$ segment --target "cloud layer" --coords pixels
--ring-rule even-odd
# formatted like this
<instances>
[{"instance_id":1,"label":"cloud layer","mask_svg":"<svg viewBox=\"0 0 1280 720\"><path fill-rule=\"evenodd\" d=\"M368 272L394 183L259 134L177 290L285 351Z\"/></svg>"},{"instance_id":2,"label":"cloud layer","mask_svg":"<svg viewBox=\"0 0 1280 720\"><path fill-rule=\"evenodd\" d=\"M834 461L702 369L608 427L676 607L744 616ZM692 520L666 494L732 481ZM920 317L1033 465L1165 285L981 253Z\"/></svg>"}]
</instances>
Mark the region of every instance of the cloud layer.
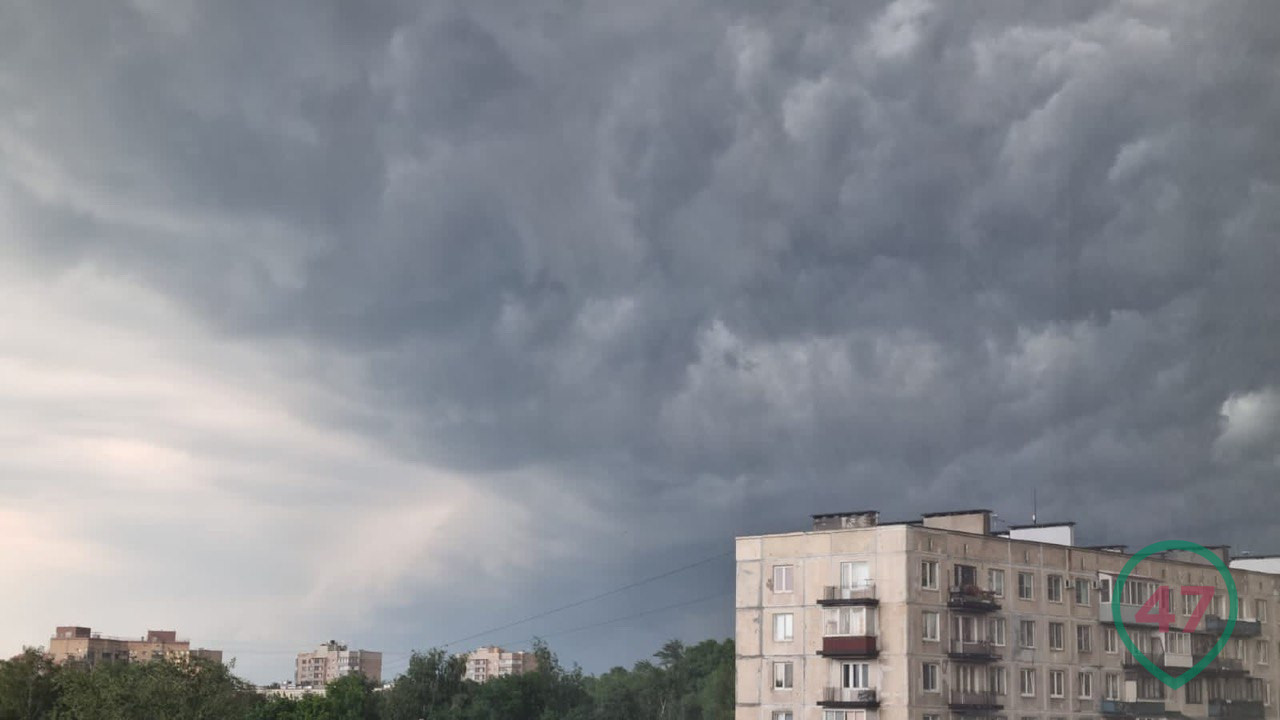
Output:
<instances>
[{"instance_id":1,"label":"cloud layer","mask_svg":"<svg viewBox=\"0 0 1280 720\"><path fill-rule=\"evenodd\" d=\"M1280 441L1280 137L1280 19L1273 3L1092 2L971 6L904 0L887 4L694 2L219 3L136 0L68 10L45 2L8 3L0 20L0 388L1 566L29 588L3 612L0 641L39 643L56 624L82 621L119 634L167 624L232 650L259 680L289 673L288 653L334 636L391 650L442 642L726 549L732 534L801 528L807 513L870 506L900 517L952 506L988 506L1022 520L1037 489L1041 515L1076 518L1085 539L1140 543L1169 536L1280 551L1274 508ZM727 635L727 602L695 606L565 642L560 653L593 669L630 661L671 635ZM730 588L723 567L521 629L516 640Z\"/></svg>"}]
</instances>

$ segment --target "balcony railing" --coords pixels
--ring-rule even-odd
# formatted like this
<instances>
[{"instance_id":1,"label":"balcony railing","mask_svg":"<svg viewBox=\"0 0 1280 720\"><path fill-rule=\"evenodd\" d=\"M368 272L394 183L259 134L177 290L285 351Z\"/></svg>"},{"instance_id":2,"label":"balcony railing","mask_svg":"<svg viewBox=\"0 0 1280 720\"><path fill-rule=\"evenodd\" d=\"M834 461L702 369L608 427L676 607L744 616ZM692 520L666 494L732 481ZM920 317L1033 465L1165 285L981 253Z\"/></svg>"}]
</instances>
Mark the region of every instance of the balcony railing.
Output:
<instances>
[{"instance_id":1,"label":"balcony railing","mask_svg":"<svg viewBox=\"0 0 1280 720\"><path fill-rule=\"evenodd\" d=\"M822 598L818 601L820 605L878 605L874 581L867 580L859 582L852 586L825 586Z\"/></svg>"},{"instance_id":2,"label":"balcony railing","mask_svg":"<svg viewBox=\"0 0 1280 720\"><path fill-rule=\"evenodd\" d=\"M1123 657L1123 666L1127 669L1144 668L1139 659L1132 652L1125 650ZM1158 667L1165 667L1166 657L1163 651L1153 650L1144 654L1148 660Z\"/></svg>"},{"instance_id":3,"label":"balcony railing","mask_svg":"<svg viewBox=\"0 0 1280 720\"><path fill-rule=\"evenodd\" d=\"M1203 672L1208 674L1229 675L1243 675L1246 671L1243 661L1239 659L1219 656L1215 658L1204 668ZM1193 657L1193 664L1198 664L1203 658L1204 654L1198 654Z\"/></svg>"},{"instance_id":4,"label":"balcony railing","mask_svg":"<svg viewBox=\"0 0 1280 720\"><path fill-rule=\"evenodd\" d=\"M1232 631L1232 637L1258 637L1261 633L1261 621L1237 619ZM1227 619L1214 615L1205 615L1203 633L1214 635L1220 635L1226 630Z\"/></svg>"},{"instance_id":5,"label":"balcony railing","mask_svg":"<svg viewBox=\"0 0 1280 720\"><path fill-rule=\"evenodd\" d=\"M990 661L998 659L1000 655L998 648L989 641L967 641L956 639L952 639L949 646L948 655L951 659L975 661Z\"/></svg>"},{"instance_id":6,"label":"balcony railing","mask_svg":"<svg viewBox=\"0 0 1280 720\"><path fill-rule=\"evenodd\" d=\"M1102 700L1099 705L1101 714L1105 716L1130 718L1137 717L1145 717L1162 716L1165 712L1165 703L1157 701L1147 701L1125 702L1114 700Z\"/></svg>"},{"instance_id":7,"label":"balcony railing","mask_svg":"<svg viewBox=\"0 0 1280 720\"><path fill-rule=\"evenodd\" d=\"M873 689L865 689L834 687L825 687L823 694L823 698L818 704L823 707L856 709L861 708L875 708L879 706L877 691Z\"/></svg>"},{"instance_id":8,"label":"balcony railing","mask_svg":"<svg viewBox=\"0 0 1280 720\"><path fill-rule=\"evenodd\" d=\"M954 610L981 612L988 612L1001 609L993 591L983 590L974 585L951 586L947 606Z\"/></svg>"},{"instance_id":9,"label":"balcony railing","mask_svg":"<svg viewBox=\"0 0 1280 720\"><path fill-rule=\"evenodd\" d=\"M999 703L998 696L993 691L970 691L952 690L949 699L949 708L958 711L964 711L968 710L975 711L1000 709L1004 706Z\"/></svg>"},{"instance_id":10,"label":"balcony railing","mask_svg":"<svg viewBox=\"0 0 1280 720\"><path fill-rule=\"evenodd\" d=\"M1208 716L1212 718L1220 718L1224 720L1263 720L1265 712L1263 702L1259 700L1236 700L1210 699L1208 706Z\"/></svg>"},{"instance_id":11,"label":"balcony railing","mask_svg":"<svg viewBox=\"0 0 1280 720\"><path fill-rule=\"evenodd\" d=\"M877 638L873 636L825 636L822 640L822 649L820 654L827 657L844 658L873 658L878 656Z\"/></svg>"}]
</instances>

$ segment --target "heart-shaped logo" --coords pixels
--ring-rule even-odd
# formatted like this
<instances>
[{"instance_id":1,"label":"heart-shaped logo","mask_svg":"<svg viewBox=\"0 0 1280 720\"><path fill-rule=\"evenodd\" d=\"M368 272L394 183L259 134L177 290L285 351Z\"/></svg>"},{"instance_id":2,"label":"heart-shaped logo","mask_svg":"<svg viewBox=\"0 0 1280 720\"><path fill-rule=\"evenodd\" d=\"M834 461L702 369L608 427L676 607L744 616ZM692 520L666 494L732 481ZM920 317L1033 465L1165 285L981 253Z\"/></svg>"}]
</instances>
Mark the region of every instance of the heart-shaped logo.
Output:
<instances>
[{"instance_id":1,"label":"heart-shaped logo","mask_svg":"<svg viewBox=\"0 0 1280 720\"><path fill-rule=\"evenodd\" d=\"M1188 541L1168 540L1147 545L1126 563L1117 579L1111 600L1112 617L1119 635L1127 649L1150 673L1172 689L1177 689L1198 675L1214 661L1228 642L1237 620L1237 589L1229 569L1217 554L1200 545ZM1120 600L1127 580L1140 561L1156 553L1171 550L1182 550L1194 552L1210 562L1224 579L1229 595L1229 615L1221 636L1210 650L1188 670L1175 677L1171 675L1145 655L1136 645L1126 629ZM1201 622L1211 593L1211 588L1204 588L1208 595L1192 617L1185 631L1192 632L1196 623ZM1159 587L1156 594L1164 593L1164 600L1159 600L1154 594L1148 602L1164 602L1163 610L1171 619L1172 613L1168 606L1168 587ZM1134 618L1140 620L1147 605Z\"/></svg>"}]
</instances>

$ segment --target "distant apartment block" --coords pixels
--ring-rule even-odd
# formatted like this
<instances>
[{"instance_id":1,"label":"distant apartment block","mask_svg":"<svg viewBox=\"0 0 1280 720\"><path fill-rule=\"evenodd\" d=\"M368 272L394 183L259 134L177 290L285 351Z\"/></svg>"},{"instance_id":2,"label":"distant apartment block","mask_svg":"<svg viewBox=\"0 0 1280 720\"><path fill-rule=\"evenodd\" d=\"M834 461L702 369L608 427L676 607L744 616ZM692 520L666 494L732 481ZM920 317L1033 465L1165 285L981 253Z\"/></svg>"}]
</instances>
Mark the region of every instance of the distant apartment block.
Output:
<instances>
[{"instance_id":1,"label":"distant apartment block","mask_svg":"<svg viewBox=\"0 0 1280 720\"><path fill-rule=\"evenodd\" d=\"M176 638L176 631L149 630L143 638L111 637L92 632L91 628L80 626L59 626L50 640L46 654L56 663L75 662L91 665L102 662L137 662L153 660L179 660L191 657L200 657L218 662L222 661L222 651L199 648L191 649L188 640Z\"/></svg>"},{"instance_id":2,"label":"distant apartment block","mask_svg":"<svg viewBox=\"0 0 1280 720\"><path fill-rule=\"evenodd\" d=\"M537 668L536 656L531 652L509 652L497 646L484 646L467 655L465 677L466 679L481 683L493 678L526 673Z\"/></svg>"},{"instance_id":3,"label":"distant apartment block","mask_svg":"<svg viewBox=\"0 0 1280 720\"><path fill-rule=\"evenodd\" d=\"M351 650L345 645L330 640L315 651L299 653L296 660L295 685L300 688L321 687L328 683L350 674L357 673L364 676L375 684L381 684L382 656L380 652L364 650Z\"/></svg>"},{"instance_id":4,"label":"distant apartment block","mask_svg":"<svg viewBox=\"0 0 1280 720\"><path fill-rule=\"evenodd\" d=\"M1280 622L1273 616L1280 601L1280 576L1272 557L1232 562L1226 547L1209 548L1227 563L1238 591L1237 620L1224 649L1196 679L1172 690L1147 671L1119 638L1112 612L1116 605L1137 649L1174 677L1203 660L1220 637L1231 611L1224 581L1214 566L1195 553L1172 551L1145 558L1117 593L1117 576L1131 556L1123 547L1078 547L1072 523L1015 526L994 533L989 510L933 513L909 522L881 523L876 511L817 515L808 531L737 538L736 550L736 720L1271 720L1280 717L1276 687L1280 677ZM1165 585L1172 587L1174 622L1163 632L1157 623L1139 620L1140 610ZM1192 625L1198 596L1181 596L1178 586L1211 586L1214 590L1207 612Z\"/></svg>"}]
</instances>

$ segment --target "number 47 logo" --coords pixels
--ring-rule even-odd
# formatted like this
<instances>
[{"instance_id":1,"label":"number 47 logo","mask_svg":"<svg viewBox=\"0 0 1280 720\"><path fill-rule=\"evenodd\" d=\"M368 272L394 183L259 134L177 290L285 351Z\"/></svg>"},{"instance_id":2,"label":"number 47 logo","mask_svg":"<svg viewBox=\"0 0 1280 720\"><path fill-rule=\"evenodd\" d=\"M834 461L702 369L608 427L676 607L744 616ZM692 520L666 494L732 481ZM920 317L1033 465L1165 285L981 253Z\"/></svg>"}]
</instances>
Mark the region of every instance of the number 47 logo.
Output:
<instances>
[{"instance_id":1,"label":"number 47 logo","mask_svg":"<svg viewBox=\"0 0 1280 720\"><path fill-rule=\"evenodd\" d=\"M1170 585L1163 585L1158 587L1148 600L1141 606L1134 616L1137 622L1156 624L1161 632L1167 632L1176 619L1172 609ZM1181 586L1180 593L1184 596L1199 596L1199 599L1183 630L1188 633L1194 631L1212 603L1215 591L1212 586Z\"/></svg>"}]
</instances>

